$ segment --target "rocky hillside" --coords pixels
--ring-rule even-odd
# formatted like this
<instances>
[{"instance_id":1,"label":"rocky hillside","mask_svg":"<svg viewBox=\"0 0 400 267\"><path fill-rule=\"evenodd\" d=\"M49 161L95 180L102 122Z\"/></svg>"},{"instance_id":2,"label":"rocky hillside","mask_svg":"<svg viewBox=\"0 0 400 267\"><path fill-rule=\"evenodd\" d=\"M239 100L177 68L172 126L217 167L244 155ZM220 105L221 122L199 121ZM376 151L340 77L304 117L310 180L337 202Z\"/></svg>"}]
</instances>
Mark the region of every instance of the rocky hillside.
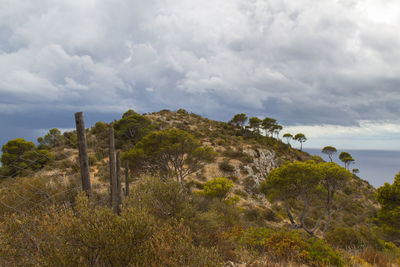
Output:
<instances>
[{"instance_id":1,"label":"rocky hillside","mask_svg":"<svg viewBox=\"0 0 400 267\"><path fill-rule=\"evenodd\" d=\"M258 189L260 184L267 176L270 171L285 162L297 160L304 161L308 160L323 161L319 156L314 156L302 151L275 138L257 135L247 132L243 133L228 123L215 121L181 110L174 112L166 110L145 115L160 129L176 128L184 130L199 138L204 146L211 146L218 154L216 161L206 165L205 170L190 177L190 183L194 188L201 189L204 181L213 177L226 177L234 182L233 195L240 197L240 205L245 207L250 216L260 217L265 216L265 218L253 218L286 222L286 216L280 204L271 204ZM369 225L368 219L375 214L379 206L375 198L375 189L366 181L354 175L351 180L338 195L338 202L342 204L336 216L336 223L340 225L353 226ZM299 145L293 141L295 147Z\"/></svg>"},{"instance_id":2,"label":"rocky hillside","mask_svg":"<svg viewBox=\"0 0 400 267\"><path fill-rule=\"evenodd\" d=\"M91 198L95 206L107 206L110 198L109 191L108 129L112 124L116 130L116 147L124 153L133 148L146 134L171 129L179 129L188 133L201 143L202 147L210 147L215 152L213 160L204 164L202 168L185 178L185 186L191 193L190 208L177 199L187 199L187 195L174 196L174 204L168 204L168 210L175 206L184 209L193 209L191 215L170 215L181 214L182 210L158 213L157 207L165 205L159 198L170 198L159 188L174 186L149 184L148 180L149 173L131 170L130 179L137 198L136 202L150 200L150 208L147 212L155 216L153 223L161 218L165 220L165 214L179 220L195 216L198 221L194 227L192 223L177 226L171 222L176 232L179 227L189 226L194 244L203 244L198 235L205 231L208 237L205 247L216 249L225 263L229 259L238 262L260 257L267 250L254 243L253 231L262 231L266 242L271 242L272 232L263 232L267 227L279 231L292 228L283 202L271 200L260 191L260 184L265 181L271 171L287 162L312 160L317 163L323 161L320 157L311 155L297 149L298 145L292 140L293 146L275 137L268 136L247 128L236 127L230 123L211 120L181 109L175 112L167 110L141 115L128 110L119 121L109 122L100 122L86 131L89 150L89 160L93 193ZM46 219L52 206L67 207L75 202L80 186L78 157L75 132L63 133L54 132L42 138L38 149L47 149L52 156L41 169L26 168L18 175L11 176L0 184L2 211L4 226L9 224L7 215L19 213L24 216L45 205ZM329 228L327 241L336 248L343 248L382 247L382 243L375 232L370 232L376 228L372 220L380 207L375 199L375 189L366 181L353 174L350 180L335 194L332 221ZM224 196L224 203L205 201L196 197L203 196L209 181L222 176L232 185L227 196ZM267 261L278 265L248 265L252 266L278 266L281 260L287 261L291 256L295 263L320 262L314 266L320 266L323 260L308 256L306 261L301 257L285 255L273 259L269 257ZM197 225L202 220L217 220L217 224L206 230ZM300 212L304 207L301 202L290 202L292 213ZM308 215L306 223L314 224L320 214L315 210ZM128 138L123 133L126 129L126 122L133 127ZM343 252L344 261L350 262L351 255ZM303 242L291 233L287 238ZM322 230L316 230L316 237L322 237ZM219 243L228 238L233 244ZM247 255L247 259L240 259L239 254ZM2 229L3 234L13 228ZM125 186L122 182L122 190L125 191ZM150 194L158 192L151 196L142 194ZM124 197L125 201L132 201Z\"/></svg>"},{"instance_id":3,"label":"rocky hillside","mask_svg":"<svg viewBox=\"0 0 400 267\"><path fill-rule=\"evenodd\" d=\"M200 140L203 146L211 147L217 154L214 161L205 165L203 169L189 176L186 182L192 191L201 190L206 181L215 177L224 177L232 181L234 185L231 196L239 199L239 204L251 218L260 222L271 223L287 223L287 217L281 203L270 203L259 190L260 183L264 181L270 171L287 161L304 161L308 160L323 161L320 157L311 155L287 144L280 140L258 134L253 134L250 130L242 131L225 122L215 121L181 110L175 112L167 110L143 115L150 120L154 130L162 130L174 128L188 132ZM337 197L339 205L335 223L348 226L361 225L368 225L368 219L375 214L379 204L375 200L375 189L367 182L354 175L344 189L339 192ZM106 140L99 140L98 127L92 127L87 133L90 159L92 183L98 192L106 193L109 185L108 152ZM52 175L56 173L61 177L78 176L79 168L77 150L63 143L51 149L55 156L55 160L43 170L35 173L35 175ZM107 130L103 129L103 139L107 139Z\"/></svg>"}]
</instances>

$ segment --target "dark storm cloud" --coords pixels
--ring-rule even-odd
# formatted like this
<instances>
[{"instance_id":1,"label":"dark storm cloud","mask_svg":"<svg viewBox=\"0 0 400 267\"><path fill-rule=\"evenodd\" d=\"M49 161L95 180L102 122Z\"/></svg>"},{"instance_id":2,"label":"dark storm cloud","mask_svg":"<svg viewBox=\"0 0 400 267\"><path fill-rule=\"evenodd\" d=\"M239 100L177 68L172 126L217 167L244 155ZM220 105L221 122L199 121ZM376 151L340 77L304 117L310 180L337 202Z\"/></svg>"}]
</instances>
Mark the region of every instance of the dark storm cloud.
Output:
<instances>
[{"instance_id":1,"label":"dark storm cloud","mask_svg":"<svg viewBox=\"0 0 400 267\"><path fill-rule=\"evenodd\" d=\"M399 9L397 2L361 1L303 1L253 0L249 1L229 0L205 1L196 0L108 1L60 1L40 0L33 2L18 0L3 0L0 16L0 105L1 128L14 127L20 118L30 118L34 121L43 121L40 128L73 127L67 117L80 110L94 114L120 114L129 107L141 112L155 111L165 108L176 109L181 107L217 119L229 120L234 113L241 112L259 116L271 116L288 125L301 124L325 124L358 125L359 120L395 120L399 115L400 58L399 15L388 11ZM55 124L53 119L42 119L59 117ZM380 9L385 15L379 16ZM49 117L42 114L54 114ZM40 127L35 124L28 127Z\"/></svg>"}]
</instances>

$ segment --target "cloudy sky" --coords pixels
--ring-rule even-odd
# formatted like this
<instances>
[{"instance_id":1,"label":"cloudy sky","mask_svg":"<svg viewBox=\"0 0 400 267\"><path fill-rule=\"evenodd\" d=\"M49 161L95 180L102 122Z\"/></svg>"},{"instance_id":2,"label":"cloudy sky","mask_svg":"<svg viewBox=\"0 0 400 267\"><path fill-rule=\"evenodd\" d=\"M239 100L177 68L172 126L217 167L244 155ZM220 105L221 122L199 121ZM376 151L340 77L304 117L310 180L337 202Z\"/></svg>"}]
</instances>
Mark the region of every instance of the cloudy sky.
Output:
<instances>
[{"instance_id":1,"label":"cloudy sky","mask_svg":"<svg viewBox=\"0 0 400 267\"><path fill-rule=\"evenodd\" d=\"M332 145L343 148L378 149L398 149L400 144L400 2L390 0L295 0L145 0L0 0L0 140L2 144L11 138L24 137L33 140L49 128L74 128L73 112L84 111L88 124L101 120L108 121L121 117L122 112L130 108L142 112L182 108L214 119L227 121L236 113L244 112L250 116L274 117L290 132L303 132L309 137L306 146L313 147Z\"/></svg>"}]
</instances>

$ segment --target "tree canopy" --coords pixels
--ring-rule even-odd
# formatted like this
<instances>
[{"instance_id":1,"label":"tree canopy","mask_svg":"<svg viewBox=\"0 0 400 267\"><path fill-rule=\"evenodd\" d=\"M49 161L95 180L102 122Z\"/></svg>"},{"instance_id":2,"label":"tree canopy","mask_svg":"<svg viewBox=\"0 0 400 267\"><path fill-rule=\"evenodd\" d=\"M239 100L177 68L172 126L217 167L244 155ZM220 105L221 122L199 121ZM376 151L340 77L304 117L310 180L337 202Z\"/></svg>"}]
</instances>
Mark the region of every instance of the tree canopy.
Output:
<instances>
[{"instance_id":1,"label":"tree canopy","mask_svg":"<svg viewBox=\"0 0 400 267\"><path fill-rule=\"evenodd\" d=\"M184 189L184 179L189 175L201 169L204 162L211 162L214 158L215 154L210 147L202 147L199 141L192 135L182 130L176 129L172 129L151 133L144 137L133 149L128 151L125 158L139 158L143 163L141 169L147 171L159 177L163 180L175 177L177 181L181 183L181 184Z\"/></svg>"},{"instance_id":2,"label":"tree canopy","mask_svg":"<svg viewBox=\"0 0 400 267\"><path fill-rule=\"evenodd\" d=\"M260 128L261 126L262 120L256 117L253 117L249 119L249 126L254 132L258 133L260 132Z\"/></svg>"},{"instance_id":3,"label":"tree canopy","mask_svg":"<svg viewBox=\"0 0 400 267\"><path fill-rule=\"evenodd\" d=\"M243 128L246 123L247 119L248 119L247 115L243 113L240 113L240 114L233 115L235 116L228 122L231 124L238 127Z\"/></svg>"},{"instance_id":4,"label":"tree canopy","mask_svg":"<svg viewBox=\"0 0 400 267\"><path fill-rule=\"evenodd\" d=\"M280 132L283 128L284 127L278 124L274 125L272 128L272 132L271 136L273 137L274 133L275 134L277 139L279 138L279 134Z\"/></svg>"},{"instance_id":5,"label":"tree canopy","mask_svg":"<svg viewBox=\"0 0 400 267\"><path fill-rule=\"evenodd\" d=\"M135 148L133 148L123 153L121 159L124 162L129 162L129 168L134 175L137 176L144 172L146 170L145 165L145 155L143 149Z\"/></svg>"},{"instance_id":6,"label":"tree canopy","mask_svg":"<svg viewBox=\"0 0 400 267\"><path fill-rule=\"evenodd\" d=\"M312 161L301 162L298 161L294 162L288 162L273 170L269 173L267 179L261 183L260 190L271 200L282 200L285 204L288 217L291 223L294 228L301 228L313 236L320 225L322 219L326 217L324 231L325 232L328 227L331 220L331 213L333 199L335 192L344 185L351 175L348 171L334 163L316 163ZM319 214L319 218L312 227L306 224L306 219L312 209ZM302 210L296 217L292 212L291 202L299 200L302 204ZM320 208L321 201L325 203L324 208Z\"/></svg>"},{"instance_id":7,"label":"tree canopy","mask_svg":"<svg viewBox=\"0 0 400 267\"><path fill-rule=\"evenodd\" d=\"M293 135L289 133L285 133L283 136L283 138L285 138L287 142L287 144L290 144L290 140L293 139Z\"/></svg>"},{"instance_id":8,"label":"tree canopy","mask_svg":"<svg viewBox=\"0 0 400 267\"><path fill-rule=\"evenodd\" d=\"M342 167L333 162L322 162L317 164L321 177L320 181L322 185L325 190L326 198L326 204L325 208L327 215L327 221L324 226L323 235L325 235L331 221L332 215L332 206L334 199L335 194L338 190L343 188L346 183L351 179L351 173Z\"/></svg>"},{"instance_id":9,"label":"tree canopy","mask_svg":"<svg viewBox=\"0 0 400 267\"><path fill-rule=\"evenodd\" d=\"M115 131L116 142L116 146L119 147L125 146L130 147L134 146L140 140L153 129L151 122L149 119L137 113L132 110L128 110L122 117L119 121L115 122L113 126Z\"/></svg>"},{"instance_id":10,"label":"tree canopy","mask_svg":"<svg viewBox=\"0 0 400 267\"><path fill-rule=\"evenodd\" d=\"M60 131L56 128L52 128L54 129L50 129L48 133L43 137L39 137L37 140L39 144L45 147L47 146L53 148L57 146L61 145L61 144L63 140L63 135L61 135L61 131Z\"/></svg>"},{"instance_id":11,"label":"tree canopy","mask_svg":"<svg viewBox=\"0 0 400 267\"><path fill-rule=\"evenodd\" d=\"M297 133L294 137L293 139L297 141L301 144L300 150L302 150L302 143L306 142L307 140L306 136L302 133Z\"/></svg>"},{"instance_id":12,"label":"tree canopy","mask_svg":"<svg viewBox=\"0 0 400 267\"><path fill-rule=\"evenodd\" d=\"M107 141L108 139L109 125L106 123L99 121L98 122L97 121L92 129L92 133L96 136L97 141Z\"/></svg>"},{"instance_id":13,"label":"tree canopy","mask_svg":"<svg viewBox=\"0 0 400 267\"><path fill-rule=\"evenodd\" d=\"M341 152L339 155L339 159L342 160L345 158L350 157L351 157L350 153L346 152Z\"/></svg>"},{"instance_id":14,"label":"tree canopy","mask_svg":"<svg viewBox=\"0 0 400 267\"><path fill-rule=\"evenodd\" d=\"M337 153L337 149L335 147L331 146L326 146L322 149L322 153L327 154L331 162L333 161L332 156L333 155L336 153Z\"/></svg>"},{"instance_id":15,"label":"tree canopy","mask_svg":"<svg viewBox=\"0 0 400 267\"><path fill-rule=\"evenodd\" d=\"M21 175L25 174L28 169L36 170L42 168L48 161L52 159L52 156L49 151L41 149L36 149L34 142L26 141L22 138L17 138L7 142L2 148L1 162L3 166L3 170L2 172L8 176L12 176Z\"/></svg>"},{"instance_id":16,"label":"tree canopy","mask_svg":"<svg viewBox=\"0 0 400 267\"><path fill-rule=\"evenodd\" d=\"M380 204L381 208L378 213L376 219L377 222L381 227L388 240L389 240L398 245L400 245L400 171L394 178L393 184L386 183L381 187L378 188L376 196L377 200Z\"/></svg>"},{"instance_id":17,"label":"tree canopy","mask_svg":"<svg viewBox=\"0 0 400 267\"><path fill-rule=\"evenodd\" d=\"M277 123L276 119L270 118L271 117L266 117L262 122L262 127L265 131L267 135L271 135L272 136L274 132L274 128Z\"/></svg>"},{"instance_id":18,"label":"tree canopy","mask_svg":"<svg viewBox=\"0 0 400 267\"><path fill-rule=\"evenodd\" d=\"M353 163L354 163L355 160L353 158L350 153L346 152L341 152L339 156L339 159L343 162L346 169L348 169L350 164Z\"/></svg>"}]
</instances>

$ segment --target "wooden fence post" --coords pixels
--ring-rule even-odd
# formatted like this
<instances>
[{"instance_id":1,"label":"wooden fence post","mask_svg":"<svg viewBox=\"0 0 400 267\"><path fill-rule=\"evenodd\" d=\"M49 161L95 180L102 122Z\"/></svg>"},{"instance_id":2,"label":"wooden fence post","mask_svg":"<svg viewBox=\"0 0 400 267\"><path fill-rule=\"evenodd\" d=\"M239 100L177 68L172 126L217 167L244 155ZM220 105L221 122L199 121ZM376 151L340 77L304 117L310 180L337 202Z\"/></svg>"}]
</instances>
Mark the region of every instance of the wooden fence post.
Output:
<instances>
[{"instance_id":1,"label":"wooden fence post","mask_svg":"<svg viewBox=\"0 0 400 267\"><path fill-rule=\"evenodd\" d=\"M118 208L117 187L116 166L115 146L114 133L114 131L113 126L110 126L109 131L109 154L110 174L110 186L111 192L110 201L110 205L115 213L117 214L118 212Z\"/></svg>"},{"instance_id":2,"label":"wooden fence post","mask_svg":"<svg viewBox=\"0 0 400 267\"><path fill-rule=\"evenodd\" d=\"M75 114L75 118L77 134L79 153L80 168L82 184L82 188L86 193L88 197L91 195L91 186L90 179L89 166L87 150L86 136L85 129L83 114L82 112L78 112L76 113Z\"/></svg>"},{"instance_id":3,"label":"wooden fence post","mask_svg":"<svg viewBox=\"0 0 400 267\"><path fill-rule=\"evenodd\" d=\"M129 163L130 162L126 161L125 168L125 196L129 196Z\"/></svg>"},{"instance_id":4,"label":"wooden fence post","mask_svg":"<svg viewBox=\"0 0 400 267\"><path fill-rule=\"evenodd\" d=\"M116 172L117 190L118 208L118 215L120 212L120 205L122 204L121 187L121 160L120 151L117 151L116 154Z\"/></svg>"}]
</instances>

